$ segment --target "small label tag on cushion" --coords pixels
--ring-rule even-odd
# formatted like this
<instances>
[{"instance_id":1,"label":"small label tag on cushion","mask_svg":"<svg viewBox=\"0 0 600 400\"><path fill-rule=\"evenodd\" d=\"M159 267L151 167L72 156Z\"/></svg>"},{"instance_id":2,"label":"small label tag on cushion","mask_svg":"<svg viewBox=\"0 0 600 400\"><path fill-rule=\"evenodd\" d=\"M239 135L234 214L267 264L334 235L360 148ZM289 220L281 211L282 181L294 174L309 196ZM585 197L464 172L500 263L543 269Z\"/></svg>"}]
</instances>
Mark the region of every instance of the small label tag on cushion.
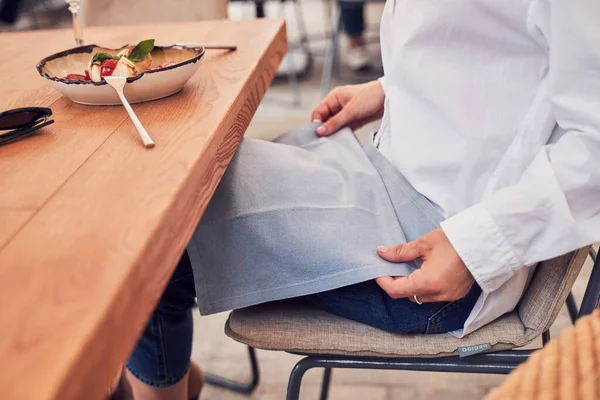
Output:
<instances>
[{"instance_id":1,"label":"small label tag on cushion","mask_svg":"<svg viewBox=\"0 0 600 400\"><path fill-rule=\"evenodd\" d=\"M477 354L491 349L491 344L487 343L483 344L479 344L468 346L460 346L458 347L458 351L460 358L465 357Z\"/></svg>"}]
</instances>

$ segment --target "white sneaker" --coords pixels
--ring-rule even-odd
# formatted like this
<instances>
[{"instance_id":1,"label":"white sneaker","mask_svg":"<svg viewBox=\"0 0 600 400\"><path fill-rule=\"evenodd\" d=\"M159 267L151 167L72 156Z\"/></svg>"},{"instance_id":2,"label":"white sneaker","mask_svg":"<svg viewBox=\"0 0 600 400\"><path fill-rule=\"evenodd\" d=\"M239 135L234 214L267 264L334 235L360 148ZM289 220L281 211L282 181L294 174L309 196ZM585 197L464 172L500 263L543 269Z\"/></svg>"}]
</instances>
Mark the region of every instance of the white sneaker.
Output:
<instances>
[{"instance_id":1,"label":"white sneaker","mask_svg":"<svg viewBox=\"0 0 600 400\"><path fill-rule=\"evenodd\" d=\"M359 71L370 67L371 61L371 57L366 48L366 46L360 46L358 47L348 47L348 51L346 59L346 63L351 70L355 71Z\"/></svg>"},{"instance_id":2,"label":"white sneaker","mask_svg":"<svg viewBox=\"0 0 600 400\"><path fill-rule=\"evenodd\" d=\"M277 77L287 76L290 72L294 72L296 74L300 74L307 70L310 62L310 54L303 48L299 47L295 47L288 50L288 51L281 62L279 68L277 72Z\"/></svg>"}]
</instances>

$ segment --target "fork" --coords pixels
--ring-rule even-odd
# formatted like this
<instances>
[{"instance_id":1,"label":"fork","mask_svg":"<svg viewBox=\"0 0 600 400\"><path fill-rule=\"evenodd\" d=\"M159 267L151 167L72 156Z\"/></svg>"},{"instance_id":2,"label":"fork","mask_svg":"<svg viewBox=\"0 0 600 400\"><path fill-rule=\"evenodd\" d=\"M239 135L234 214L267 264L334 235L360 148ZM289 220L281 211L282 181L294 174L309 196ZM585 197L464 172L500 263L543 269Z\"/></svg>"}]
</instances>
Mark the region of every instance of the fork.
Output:
<instances>
[{"instance_id":1,"label":"fork","mask_svg":"<svg viewBox=\"0 0 600 400\"><path fill-rule=\"evenodd\" d=\"M103 79L115 90L134 125L143 143L146 148L151 148L155 146L155 144L138 118L131 107L129 103L124 95L124 87L127 82L127 78L124 76L104 76Z\"/></svg>"}]
</instances>

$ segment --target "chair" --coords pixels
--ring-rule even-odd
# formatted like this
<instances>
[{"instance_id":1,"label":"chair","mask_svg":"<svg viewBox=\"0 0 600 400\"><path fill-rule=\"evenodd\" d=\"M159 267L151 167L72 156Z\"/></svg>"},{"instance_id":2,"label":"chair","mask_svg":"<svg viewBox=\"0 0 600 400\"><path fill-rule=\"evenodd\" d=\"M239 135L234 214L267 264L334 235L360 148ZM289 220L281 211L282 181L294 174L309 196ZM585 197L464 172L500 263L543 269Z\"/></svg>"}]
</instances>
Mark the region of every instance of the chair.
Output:
<instances>
[{"instance_id":1,"label":"chair","mask_svg":"<svg viewBox=\"0 0 600 400\"><path fill-rule=\"evenodd\" d=\"M263 18L266 16L265 9L265 3L278 1L279 5L279 17L284 18L284 7L286 3L292 3L294 7L294 13L300 36L296 42L289 42L288 51L281 63L280 70L275 77L275 81L283 78L287 80L292 90L292 103L295 107L301 103L301 95L299 81L309 76L311 73L313 65L313 55L309 47L309 43L308 34L301 6L299 0L228 0L232 3L254 3L256 18ZM282 67L287 67L287 69L282 71Z\"/></svg>"},{"instance_id":2,"label":"chair","mask_svg":"<svg viewBox=\"0 0 600 400\"><path fill-rule=\"evenodd\" d=\"M528 344L541 335L544 344L550 339L549 330L565 300L573 319L591 313L598 302L600 295L600 264L590 247L540 263L526 292L515 310L462 339L447 334L437 335L413 335L393 334L307 307L278 304L267 304L234 311L230 315L225 327L226 334L235 340L248 346L253 375L250 384L239 384L219 378L221 386L249 394L257 385L259 377L254 348L287 352L306 356L297 363L290 376L287 400L298 400L302 378L307 369L324 368L321 400L325 400L328 394L332 368L377 369L502 374L507 374L527 359L534 350L511 350ZM581 306L578 311L570 291L589 253L595 262ZM489 353L462 358L457 356L459 346L471 346L480 344L490 344Z\"/></svg>"}]
</instances>

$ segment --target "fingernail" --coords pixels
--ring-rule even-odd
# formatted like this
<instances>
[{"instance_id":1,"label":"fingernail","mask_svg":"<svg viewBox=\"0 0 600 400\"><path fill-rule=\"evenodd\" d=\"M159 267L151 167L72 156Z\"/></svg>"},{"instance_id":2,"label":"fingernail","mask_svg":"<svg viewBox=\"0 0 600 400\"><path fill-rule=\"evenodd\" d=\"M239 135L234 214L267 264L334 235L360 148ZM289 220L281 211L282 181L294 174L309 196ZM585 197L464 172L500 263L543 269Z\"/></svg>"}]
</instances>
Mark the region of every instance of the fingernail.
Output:
<instances>
[{"instance_id":1,"label":"fingernail","mask_svg":"<svg viewBox=\"0 0 600 400\"><path fill-rule=\"evenodd\" d=\"M320 126L316 129L316 131L319 135L320 134L325 134L327 130L325 126L322 125Z\"/></svg>"},{"instance_id":2,"label":"fingernail","mask_svg":"<svg viewBox=\"0 0 600 400\"><path fill-rule=\"evenodd\" d=\"M316 123L322 123L322 121L318 119L313 119L313 121L311 122Z\"/></svg>"},{"instance_id":3,"label":"fingernail","mask_svg":"<svg viewBox=\"0 0 600 400\"><path fill-rule=\"evenodd\" d=\"M389 248L385 246L378 246L377 249L379 252L384 253L389 251Z\"/></svg>"}]
</instances>

